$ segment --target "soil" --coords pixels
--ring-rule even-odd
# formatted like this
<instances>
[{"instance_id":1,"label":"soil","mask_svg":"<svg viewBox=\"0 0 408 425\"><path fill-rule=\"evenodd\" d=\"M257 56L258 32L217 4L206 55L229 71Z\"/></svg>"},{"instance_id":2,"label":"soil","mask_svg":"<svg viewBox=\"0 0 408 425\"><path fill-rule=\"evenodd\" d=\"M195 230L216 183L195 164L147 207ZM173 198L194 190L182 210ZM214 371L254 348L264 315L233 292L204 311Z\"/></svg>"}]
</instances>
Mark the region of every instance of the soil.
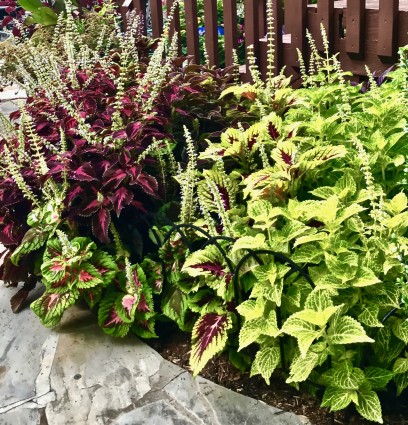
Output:
<instances>
[{"instance_id":1,"label":"soil","mask_svg":"<svg viewBox=\"0 0 408 425\"><path fill-rule=\"evenodd\" d=\"M305 392L299 391L285 383L283 377L272 376L270 387L260 376L250 378L248 373L239 371L230 363L225 353L211 360L200 374L200 376L234 391L264 402L272 406L304 416L314 425L372 425L373 423L362 419L353 408L333 415L329 413L328 409L321 408L319 400ZM189 334L181 332L178 328L167 325L158 329L159 339L145 341L167 360L189 371L190 338ZM406 390L400 397L396 398L391 393L381 393L384 425L408 425L408 394Z\"/></svg>"}]
</instances>

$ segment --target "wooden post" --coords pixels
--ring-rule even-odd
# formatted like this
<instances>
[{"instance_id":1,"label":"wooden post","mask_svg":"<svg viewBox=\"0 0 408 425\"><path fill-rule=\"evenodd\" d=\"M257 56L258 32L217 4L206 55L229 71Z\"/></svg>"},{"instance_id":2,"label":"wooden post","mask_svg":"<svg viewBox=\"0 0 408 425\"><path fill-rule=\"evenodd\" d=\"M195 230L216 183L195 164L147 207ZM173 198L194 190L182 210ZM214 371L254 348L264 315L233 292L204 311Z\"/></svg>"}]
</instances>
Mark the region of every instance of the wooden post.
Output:
<instances>
[{"instance_id":1,"label":"wooden post","mask_svg":"<svg viewBox=\"0 0 408 425\"><path fill-rule=\"evenodd\" d=\"M187 49L187 54L193 57L193 62L197 64L201 63L200 62L199 41L198 29L197 12L197 0L184 0L185 14L186 27Z\"/></svg>"},{"instance_id":2,"label":"wooden post","mask_svg":"<svg viewBox=\"0 0 408 425\"><path fill-rule=\"evenodd\" d=\"M124 0L121 4L120 9L123 25L123 29L126 30L127 28L127 13L130 9L132 2L132 0Z\"/></svg>"},{"instance_id":3,"label":"wooden post","mask_svg":"<svg viewBox=\"0 0 408 425\"><path fill-rule=\"evenodd\" d=\"M258 23L258 30L259 38L264 38L267 32L266 25L267 6L266 4L267 0L263 0L259 1L257 6L258 12L257 25Z\"/></svg>"},{"instance_id":4,"label":"wooden post","mask_svg":"<svg viewBox=\"0 0 408 425\"><path fill-rule=\"evenodd\" d=\"M152 34L154 38L158 38L162 35L163 27L163 14L162 1L160 0L150 0L151 19L152 25Z\"/></svg>"},{"instance_id":5,"label":"wooden post","mask_svg":"<svg viewBox=\"0 0 408 425\"><path fill-rule=\"evenodd\" d=\"M379 0L379 5L378 42L377 54L383 60L392 60L396 55L398 47L398 24L399 0Z\"/></svg>"},{"instance_id":6,"label":"wooden post","mask_svg":"<svg viewBox=\"0 0 408 425\"><path fill-rule=\"evenodd\" d=\"M179 5L177 4L175 8L172 21L170 27L170 31L169 36L170 40L172 39L175 32L179 33L180 35L180 18ZM166 0L167 13L167 17L170 13L171 8L172 9L174 1L172 0ZM181 46L179 41L178 46L178 54L181 55Z\"/></svg>"},{"instance_id":7,"label":"wooden post","mask_svg":"<svg viewBox=\"0 0 408 425\"><path fill-rule=\"evenodd\" d=\"M322 23L326 32L329 43L329 50L331 50L333 41L334 16L334 0L318 0L317 5L317 11L319 26L319 28ZM324 51L323 39L320 35L316 41L318 50Z\"/></svg>"},{"instance_id":8,"label":"wooden post","mask_svg":"<svg viewBox=\"0 0 408 425\"><path fill-rule=\"evenodd\" d=\"M205 35L205 44L207 52L209 59L210 66L219 66L219 60L218 37L218 28L217 5L217 0L204 0L204 13Z\"/></svg>"},{"instance_id":9,"label":"wooden post","mask_svg":"<svg viewBox=\"0 0 408 425\"><path fill-rule=\"evenodd\" d=\"M245 32L245 39L246 61L246 73L245 80L250 82L251 78L249 70L248 53L249 46L253 46L253 51L255 58L259 58L259 39L258 12L258 4L259 0L244 0Z\"/></svg>"},{"instance_id":10,"label":"wooden post","mask_svg":"<svg viewBox=\"0 0 408 425\"><path fill-rule=\"evenodd\" d=\"M346 50L348 54L363 56L364 54L365 32L365 0L352 0L347 3L346 16Z\"/></svg>"},{"instance_id":11,"label":"wooden post","mask_svg":"<svg viewBox=\"0 0 408 425\"><path fill-rule=\"evenodd\" d=\"M272 6L273 10L274 24L274 30L275 58L274 56L275 76L279 73L282 66L282 62L283 46L282 42L283 24L283 4L282 0L274 0ZM302 9L298 12L302 13Z\"/></svg>"},{"instance_id":12,"label":"wooden post","mask_svg":"<svg viewBox=\"0 0 408 425\"><path fill-rule=\"evenodd\" d=\"M285 18L286 26L290 29L291 37L291 45L290 66L299 66L297 50L298 49L306 60L306 30L307 8L308 0L285 0L285 7L289 10L298 11L295 13L286 14Z\"/></svg>"},{"instance_id":13,"label":"wooden post","mask_svg":"<svg viewBox=\"0 0 408 425\"><path fill-rule=\"evenodd\" d=\"M146 8L146 0L133 0L133 7L135 11L137 14L142 16L142 28L143 34L147 34L147 28L146 21L147 23Z\"/></svg>"},{"instance_id":14,"label":"wooden post","mask_svg":"<svg viewBox=\"0 0 408 425\"><path fill-rule=\"evenodd\" d=\"M224 31L225 60L225 63L227 67L234 64L233 54L233 50L236 50L238 47L237 32L237 9L236 0L223 0Z\"/></svg>"}]
</instances>

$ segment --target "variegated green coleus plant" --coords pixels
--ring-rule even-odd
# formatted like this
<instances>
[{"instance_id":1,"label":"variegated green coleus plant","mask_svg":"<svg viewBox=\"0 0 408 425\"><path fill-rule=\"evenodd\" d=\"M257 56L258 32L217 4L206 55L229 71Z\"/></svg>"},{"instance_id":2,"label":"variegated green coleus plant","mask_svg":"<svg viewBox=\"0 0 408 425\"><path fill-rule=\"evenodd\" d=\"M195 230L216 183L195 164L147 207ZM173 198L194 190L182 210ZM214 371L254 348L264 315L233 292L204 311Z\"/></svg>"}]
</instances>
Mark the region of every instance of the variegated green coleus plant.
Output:
<instances>
[{"instance_id":1,"label":"variegated green coleus plant","mask_svg":"<svg viewBox=\"0 0 408 425\"><path fill-rule=\"evenodd\" d=\"M408 205L406 193L406 156L408 152L406 69L400 68L381 87L370 75L370 90L365 93L345 81L335 59L327 59L318 64L319 73L306 79L307 87L295 92L287 88L284 78L270 79L265 88L254 74L255 84L228 90L225 96L231 96L248 105L254 116L263 117L251 125L239 125L224 132L219 143L210 143L199 159L213 165L200 173L196 171L194 154L190 155L191 166L185 173L181 222L194 222L214 239L196 252L183 250L183 239L176 233L169 244L163 248L162 257L171 271L163 304L164 313L177 322L182 329L192 330L191 366L197 374L213 356L228 348L233 361L245 360L252 355L251 375L261 374L268 383L275 369L281 369L291 384L296 386L306 381L324 390L322 405L336 412L353 403L363 418L382 423L381 405L377 392L385 389L393 380L398 396L408 387L408 295L406 258L408 253ZM189 228L184 232L191 239L203 240L200 231ZM301 271L292 268L282 255L298 265ZM282 99L286 99L291 106L282 107Z\"/></svg>"}]
</instances>

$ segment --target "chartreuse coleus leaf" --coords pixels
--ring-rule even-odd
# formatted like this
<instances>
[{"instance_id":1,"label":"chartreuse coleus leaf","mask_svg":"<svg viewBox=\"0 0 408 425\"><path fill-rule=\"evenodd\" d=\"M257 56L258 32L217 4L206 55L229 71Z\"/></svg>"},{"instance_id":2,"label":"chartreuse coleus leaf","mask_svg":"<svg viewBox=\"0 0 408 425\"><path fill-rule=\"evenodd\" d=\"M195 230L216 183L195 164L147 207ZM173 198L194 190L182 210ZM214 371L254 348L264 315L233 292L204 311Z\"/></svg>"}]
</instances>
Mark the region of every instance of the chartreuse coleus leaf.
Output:
<instances>
[{"instance_id":1,"label":"chartreuse coleus leaf","mask_svg":"<svg viewBox=\"0 0 408 425\"><path fill-rule=\"evenodd\" d=\"M382 411L380 402L377 394L367 386L367 388L361 388L358 392L358 402L356 406L357 411L365 418L371 421L377 422L383 424L382 415Z\"/></svg>"},{"instance_id":2,"label":"chartreuse coleus leaf","mask_svg":"<svg viewBox=\"0 0 408 425\"><path fill-rule=\"evenodd\" d=\"M372 327L380 327L378 328L385 326L379 321L378 317L379 313L379 306L377 305L368 305L363 307L363 310L358 317L358 320L367 326Z\"/></svg>"},{"instance_id":3,"label":"chartreuse coleus leaf","mask_svg":"<svg viewBox=\"0 0 408 425\"><path fill-rule=\"evenodd\" d=\"M397 396L399 396L408 386L408 370L407 372L401 373L396 373L396 375L394 377L394 382L396 383L397 389ZM400 366L403 367L402 363Z\"/></svg>"},{"instance_id":4,"label":"chartreuse coleus leaf","mask_svg":"<svg viewBox=\"0 0 408 425\"><path fill-rule=\"evenodd\" d=\"M287 383L296 382L301 382L305 381L313 370L317 365L319 361L319 355L313 351L309 350L304 358L300 355L294 357L290 367L290 376L286 381Z\"/></svg>"},{"instance_id":5,"label":"chartreuse coleus leaf","mask_svg":"<svg viewBox=\"0 0 408 425\"><path fill-rule=\"evenodd\" d=\"M371 389L375 390L384 389L387 385L390 380L394 377L394 373L386 369L381 368L377 367L368 367L364 369L366 381L370 385Z\"/></svg>"},{"instance_id":6,"label":"chartreuse coleus leaf","mask_svg":"<svg viewBox=\"0 0 408 425\"><path fill-rule=\"evenodd\" d=\"M337 256L332 255L328 253L325 253L325 259L328 270L338 279L339 279L343 282L349 281L355 277L357 273L358 267L358 255L353 252L350 251L341 253Z\"/></svg>"},{"instance_id":7,"label":"chartreuse coleus leaf","mask_svg":"<svg viewBox=\"0 0 408 425\"><path fill-rule=\"evenodd\" d=\"M398 358L395 362L393 366L393 372L396 374L400 374L408 372L408 358L406 357L404 358Z\"/></svg>"},{"instance_id":8,"label":"chartreuse coleus leaf","mask_svg":"<svg viewBox=\"0 0 408 425\"><path fill-rule=\"evenodd\" d=\"M239 250L247 250L268 249L268 244L267 246L265 235L259 233L255 236L244 236L238 239L237 240L232 247L231 254L235 253Z\"/></svg>"},{"instance_id":9,"label":"chartreuse coleus leaf","mask_svg":"<svg viewBox=\"0 0 408 425\"><path fill-rule=\"evenodd\" d=\"M292 336L296 338L298 343L299 348L302 358L306 358L309 348L315 339L319 338L323 334L322 330L316 330L316 327L312 324L297 317L296 318L297 313L296 313L287 319L282 327L281 332Z\"/></svg>"},{"instance_id":10,"label":"chartreuse coleus leaf","mask_svg":"<svg viewBox=\"0 0 408 425\"><path fill-rule=\"evenodd\" d=\"M314 340L320 338L323 334L326 326L330 319L342 306L334 306L329 296L326 291L318 289L310 293L306 300L304 309L291 315L284 323L281 331L296 338L298 343L299 349L302 357L305 358L310 347Z\"/></svg>"},{"instance_id":11,"label":"chartreuse coleus leaf","mask_svg":"<svg viewBox=\"0 0 408 425\"><path fill-rule=\"evenodd\" d=\"M250 375L251 377L255 375L260 374L265 380L268 385L270 385L270 378L273 372L279 364L280 360L280 352L279 348L275 347L266 347L259 350L256 355L251 368Z\"/></svg>"},{"instance_id":12,"label":"chartreuse coleus leaf","mask_svg":"<svg viewBox=\"0 0 408 425\"><path fill-rule=\"evenodd\" d=\"M354 287L362 287L374 285L381 282L372 270L366 267L360 267L352 283Z\"/></svg>"},{"instance_id":13,"label":"chartreuse coleus leaf","mask_svg":"<svg viewBox=\"0 0 408 425\"><path fill-rule=\"evenodd\" d=\"M233 327L232 317L232 313L206 313L197 320L192 331L192 348L190 358L190 365L195 376L201 371L209 360L214 356L224 350L228 339L228 331Z\"/></svg>"},{"instance_id":14,"label":"chartreuse coleus leaf","mask_svg":"<svg viewBox=\"0 0 408 425\"><path fill-rule=\"evenodd\" d=\"M319 264L323 258L323 253L321 249L318 244L314 243L309 243L301 246L297 249L295 251L291 257L292 261L293 261L297 264L307 263L310 264Z\"/></svg>"},{"instance_id":15,"label":"chartreuse coleus leaf","mask_svg":"<svg viewBox=\"0 0 408 425\"><path fill-rule=\"evenodd\" d=\"M364 372L361 369L353 367L350 361L345 361L321 375L321 381L327 385L323 398L322 407L330 407L331 411L335 411L343 409L353 401L360 414L367 419L382 423L381 406L377 395L372 389L380 389L385 387L392 377L393 373L384 369L372 367L366 368Z\"/></svg>"},{"instance_id":16,"label":"chartreuse coleus leaf","mask_svg":"<svg viewBox=\"0 0 408 425\"><path fill-rule=\"evenodd\" d=\"M406 344L408 344L408 319L405 320L399 319L397 320L396 320L392 327L392 330L395 336L401 340Z\"/></svg>"},{"instance_id":17,"label":"chartreuse coleus leaf","mask_svg":"<svg viewBox=\"0 0 408 425\"><path fill-rule=\"evenodd\" d=\"M329 386L339 389L346 390L356 390L362 385L365 380L365 376L363 371L361 369L353 367L352 363L348 361L343 361L342 363L324 373L321 377L322 382Z\"/></svg>"},{"instance_id":18,"label":"chartreuse coleus leaf","mask_svg":"<svg viewBox=\"0 0 408 425\"><path fill-rule=\"evenodd\" d=\"M373 346L376 357L381 363L389 363L400 355L400 354L405 347L405 343L393 335L392 331L387 327L383 327L376 334L374 346Z\"/></svg>"},{"instance_id":19,"label":"chartreuse coleus leaf","mask_svg":"<svg viewBox=\"0 0 408 425\"><path fill-rule=\"evenodd\" d=\"M335 317L328 330L328 339L331 344L349 344L354 343L375 342L372 338L368 337L362 325L358 321L353 318L349 316L335 316Z\"/></svg>"},{"instance_id":20,"label":"chartreuse coleus leaf","mask_svg":"<svg viewBox=\"0 0 408 425\"><path fill-rule=\"evenodd\" d=\"M237 308L238 313L246 319L244 320L251 320L263 317L266 304L264 300L260 297L254 299L250 299L240 304Z\"/></svg>"},{"instance_id":21,"label":"chartreuse coleus leaf","mask_svg":"<svg viewBox=\"0 0 408 425\"><path fill-rule=\"evenodd\" d=\"M265 298L276 303L277 307L281 305L281 301L283 288L283 280L284 276L289 269L287 266L279 265L273 262L271 262L265 265L260 265L254 268L253 272L257 280L254 285L251 294L251 298L256 298L260 297Z\"/></svg>"},{"instance_id":22,"label":"chartreuse coleus leaf","mask_svg":"<svg viewBox=\"0 0 408 425\"><path fill-rule=\"evenodd\" d=\"M256 200L248 203L248 214L249 218L253 219L254 223L253 227L263 230L269 229L275 222L277 217L282 214L282 209L277 207L273 207L271 203L265 200Z\"/></svg>"},{"instance_id":23,"label":"chartreuse coleus leaf","mask_svg":"<svg viewBox=\"0 0 408 425\"><path fill-rule=\"evenodd\" d=\"M358 394L356 390L348 389L340 389L332 386L328 386L325 390L322 401L321 407L329 407L331 411L335 412L344 409L353 401L358 399Z\"/></svg>"},{"instance_id":24,"label":"chartreuse coleus leaf","mask_svg":"<svg viewBox=\"0 0 408 425\"><path fill-rule=\"evenodd\" d=\"M277 325L277 321L276 312L272 310L265 316L254 319L245 321L239 333L239 346L238 350L241 350L257 340L261 335L269 336L270 337L274 337L279 334L279 330Z\"/></svg>"}]
</instances>

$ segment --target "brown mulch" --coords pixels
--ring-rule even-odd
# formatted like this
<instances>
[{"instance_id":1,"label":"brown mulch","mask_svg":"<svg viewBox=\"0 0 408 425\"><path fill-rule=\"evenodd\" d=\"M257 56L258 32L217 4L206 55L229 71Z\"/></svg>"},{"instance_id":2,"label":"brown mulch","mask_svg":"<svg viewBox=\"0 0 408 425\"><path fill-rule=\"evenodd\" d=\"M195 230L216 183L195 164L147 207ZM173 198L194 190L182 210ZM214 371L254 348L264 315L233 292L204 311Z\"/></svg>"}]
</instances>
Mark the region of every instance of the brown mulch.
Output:
<instances>
[{"instance_id":1,"label":"brown mulch","mask_svg":"<svg viewBox=\"0 0 408 425\"><path fill-rule=\"evenodd\" d=\"M234 391L264 402L272 406L304 416L314 425L369 425L374 423L363 420L352 407L351 408L334 416L329 413L328 409L321 408L319 400L305 392L299 391L285 383L283 378L278 376L273 378L269 387L260 376L250 378L248 373L239 371L230 363L226 354L222 355L211 360L200 374L200 376ZM159 338L154 340L145 341L167 360L189 371L190 336L169 325L158 329ZM391 394L385 393L382 401L384 425L408 425L408 397L406 393L395 399Z\"/></svg>"}]
</instances>

